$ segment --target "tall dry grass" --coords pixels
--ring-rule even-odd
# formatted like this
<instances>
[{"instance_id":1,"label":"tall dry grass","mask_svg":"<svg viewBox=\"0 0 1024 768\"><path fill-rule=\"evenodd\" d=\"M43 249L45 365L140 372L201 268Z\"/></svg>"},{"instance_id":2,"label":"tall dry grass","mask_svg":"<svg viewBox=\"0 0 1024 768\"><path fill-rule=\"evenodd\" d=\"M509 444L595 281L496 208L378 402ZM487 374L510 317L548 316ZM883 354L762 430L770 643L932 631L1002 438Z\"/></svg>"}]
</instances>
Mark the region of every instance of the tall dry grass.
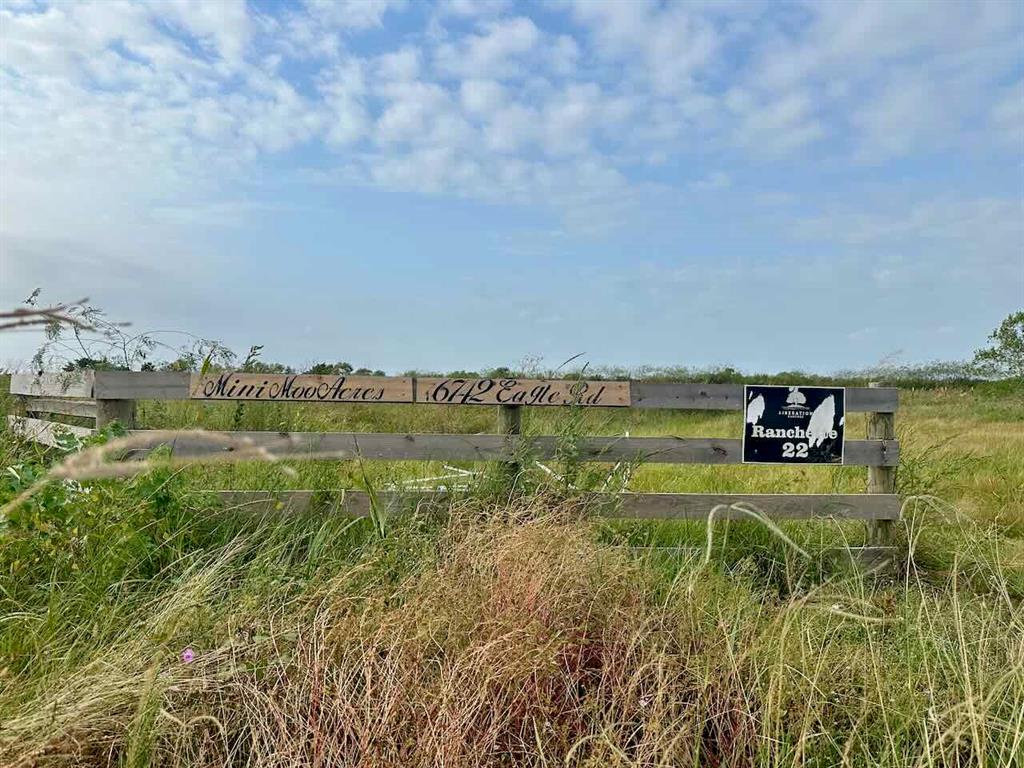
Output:
<instances>
[{"instance_id":1,"label":"tall dry grass","mask_svg":"<svg viewBox=\"0 0 1024 768\"><path fill-rule=\"evenodd\" d=\"M685 554L668 563L635 556L629 549L603 544L577 508L527 500L503 508L463 506L438 531L408 520L405 534L367 541L358 552L311 576L298 568L316 537L296 547L288 529L263 528L190 565L166 592L138 605L135 618L117 638L64 678L52 678L5 720L0 736L4 764L27 766L111 765L237 766L903 766L1020 765L1024 751L1024 614L998 583L983 594L965 588L955 567L939 587L908 570L900 579L876 582L838 573L817 585L782 595L741 563L729 570ZM187 645L196 655L188 664L179 655Z\"/></svg>"}]
</instances>

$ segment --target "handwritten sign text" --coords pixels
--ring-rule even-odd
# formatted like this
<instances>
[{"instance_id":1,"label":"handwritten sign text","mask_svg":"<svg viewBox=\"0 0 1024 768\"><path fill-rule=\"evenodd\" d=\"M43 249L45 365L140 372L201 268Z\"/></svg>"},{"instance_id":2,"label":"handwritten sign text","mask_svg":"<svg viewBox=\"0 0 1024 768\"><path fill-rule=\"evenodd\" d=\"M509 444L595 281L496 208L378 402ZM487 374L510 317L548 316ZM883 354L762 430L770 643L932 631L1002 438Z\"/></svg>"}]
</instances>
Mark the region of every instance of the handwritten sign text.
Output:
<instances>
[{"instance_id":1,"label":"handwritten sign text","mask_svg":"<svg viewBox=\"0 0 1024 768\"><path fill-rule=\"evenodd\" d=\"M504 378L418 378L415 397L418 402L452 404L489 404L535 406L565 406L575 404L594 407L627 407L631 405L630 382L571 380L539 380Z\"/></svg>"},{"instance_id":2,"label":"handwritten sign text","mask_svg":"<svg viewBox=\"0 0 1024 768\"><path fill-rule=\"evenodd\" d=\"M219 400L265 400L269 401L377 403L386 402L413 402L412 378L406 377L380 377L372 376L265 374L225 372L205 376L193 375L191 383L190 396L194 399Z\"/></svg>"}]
</instances>

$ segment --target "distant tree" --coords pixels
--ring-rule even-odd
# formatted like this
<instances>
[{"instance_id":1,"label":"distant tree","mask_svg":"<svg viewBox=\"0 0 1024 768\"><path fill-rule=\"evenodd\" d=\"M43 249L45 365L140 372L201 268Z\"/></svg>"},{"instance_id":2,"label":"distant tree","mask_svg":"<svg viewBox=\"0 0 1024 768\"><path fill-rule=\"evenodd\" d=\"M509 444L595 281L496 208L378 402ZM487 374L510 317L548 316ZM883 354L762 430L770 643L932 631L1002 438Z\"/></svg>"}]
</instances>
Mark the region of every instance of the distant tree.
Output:
<instances>
[{"instance_id":1,"label":"distant tree","mask_svg":"<svg viewBox=\"0 0 1024 768\"><path fill-rule=\"evenodd\" d=\"M161 370L170 371L180 371L189 372L198 369L199 363L191 354L186 354L165 363L161 366Z\"/></svg>"},{"instance_id":2,"label":"distant tree","mask_svg":"<svg viewBox=\"0 0 1024 768\"><path fill-rule=\"evenodd\" d=\"M350 374L353 370L353 366L347 362L342 361L335 363L320 362L310 367L305 373L313 375L345 375Z\"/></svg>"},{"instance_id":3,"label":"distant tree","mask_svg":"<svg viewBox=\"0 0 1024 768\"><path fill-rule=\"evenodd\" d=\"M252 345L249 350L240 367L241 371L249 373L262 373L271 374L294 373L294 369L281 363L265 362L260 359L263 349L263 345Z\"/></svg>"},{"instance_id":4,"label":"distant tree","mask_svg":"<svg viewBox=\"0 0 1024 768\"><path fill-rule=\"evenodd\" d=\"M101 371L128 370L127 366L112 361L105 357L99 358L81 357L64 364L63 370L67 372L79 370L94 370Z\"/></svg>"},{"instance_id":5,"label":"distant tree","mask_svg":"<svg viewBox=\"0 0 1024 768\"><path fill-rule=\"evenodd\" d=\"M1006 317L988 337L990 344L987 348L979 350L975 353L973 362L980 372L990 375L1018 378L1024 378L1024 309Z\"/></svg>"},{"instance_id":6,"label":"distant tree","mask_svg":"<svg viewBox=\"0 0 1024 768\"><path fill-rule=\"evenodd\" d=\"M282 363L257 361L242 369L246 372L270 374L291 374L295 372L294 368Z\"/></svg>"},{"instance_id":7,"label":"distant tree","mask_svg":"<svg viewBox=\"0 0 1024 768\"><path fill-rule=\"evenodd\" d=\"M236 357L233 352L223 347L211 348L196 344L192 349L184 350L174 359L158 365L148 362L142 364L141 370L156 370L190 372L207 371L218 371L233 367Z\"/></svg>"}]
</instances>

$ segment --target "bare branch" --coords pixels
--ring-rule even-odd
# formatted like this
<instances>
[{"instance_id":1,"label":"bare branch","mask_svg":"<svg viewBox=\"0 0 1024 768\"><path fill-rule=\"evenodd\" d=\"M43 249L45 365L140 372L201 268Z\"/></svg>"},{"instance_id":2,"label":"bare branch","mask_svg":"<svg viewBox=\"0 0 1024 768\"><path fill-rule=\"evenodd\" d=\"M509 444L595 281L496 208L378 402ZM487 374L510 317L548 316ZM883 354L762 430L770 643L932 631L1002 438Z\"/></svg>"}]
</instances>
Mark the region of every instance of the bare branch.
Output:
<instances>
[{"instance_id":1,"label":"bare branch","mask_svg":"<svg viewBox=\"0 0 1024 768\"><path fill-rule=\"evenodd\" d=\"M74 312L83 306L86 299L80 301L40 308L29 306L0 313L0 331L35 326L47 326L55 324L64 324L80 330L91 330L93 326L75 316Z\"/></svg>"}]
</instances>

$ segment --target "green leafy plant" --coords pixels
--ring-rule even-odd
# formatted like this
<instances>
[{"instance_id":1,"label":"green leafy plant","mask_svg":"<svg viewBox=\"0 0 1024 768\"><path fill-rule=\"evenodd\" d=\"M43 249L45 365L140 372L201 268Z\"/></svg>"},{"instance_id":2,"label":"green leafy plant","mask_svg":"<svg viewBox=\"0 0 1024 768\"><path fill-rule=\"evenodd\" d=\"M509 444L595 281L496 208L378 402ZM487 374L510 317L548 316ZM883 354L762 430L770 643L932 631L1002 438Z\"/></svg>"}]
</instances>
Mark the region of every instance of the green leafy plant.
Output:
<instances>
[{"instance_id":1,"label":"green leafy plant","mask_svg":"<svg viewBox=\"0 0 1024 768\"><path fill-rule=\"evenodd\" d=\"M983 373L1000 377L1010 377L1024 380L1024 310L1008 315L989 336L989 346L976 352L974 358L974 365Z\"/></svg>"}]
</instances>

